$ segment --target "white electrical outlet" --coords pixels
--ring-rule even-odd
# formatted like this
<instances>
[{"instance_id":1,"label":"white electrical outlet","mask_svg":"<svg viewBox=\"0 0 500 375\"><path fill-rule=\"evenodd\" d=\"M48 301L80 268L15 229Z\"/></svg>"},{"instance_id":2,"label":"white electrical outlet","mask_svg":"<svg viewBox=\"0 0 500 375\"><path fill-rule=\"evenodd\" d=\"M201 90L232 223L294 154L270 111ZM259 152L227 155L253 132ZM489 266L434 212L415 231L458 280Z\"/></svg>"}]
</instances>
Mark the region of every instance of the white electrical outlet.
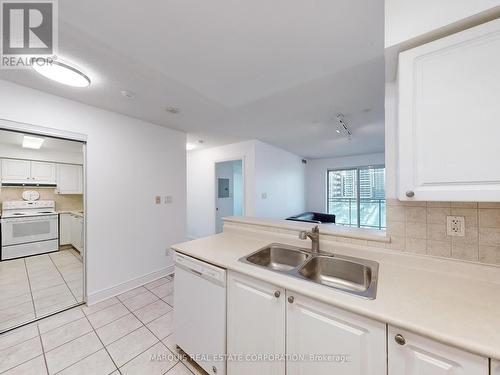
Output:
<instances>
[{"instance_id":1,"label":"white electrical outlet","mask_svg":"<svg viewBox=\"0 0 500 375\"><path fill-rule=\"evenodd\" d=\"M447 235L450 236L465 236L465 217L461 216L447 216Z\"/></svg>"}]
</instances>

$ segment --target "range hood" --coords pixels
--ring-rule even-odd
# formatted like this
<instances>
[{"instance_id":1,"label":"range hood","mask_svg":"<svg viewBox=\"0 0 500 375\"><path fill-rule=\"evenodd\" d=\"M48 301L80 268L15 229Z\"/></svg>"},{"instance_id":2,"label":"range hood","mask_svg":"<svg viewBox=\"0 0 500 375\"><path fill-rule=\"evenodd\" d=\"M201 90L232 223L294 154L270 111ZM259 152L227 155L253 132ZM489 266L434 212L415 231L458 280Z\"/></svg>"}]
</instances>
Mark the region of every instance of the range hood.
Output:
<instances>
[{"instance_id":1,"label":"range hood","mask_svg":"<svg viewBox=\"0 0 500 375\"><path fill-rule=\"evenodd\" d=\"M1 185L3 187L27 187L48 188L53 188L57 187L57 183L48 183L20 182L2 182Z\"/></svg>"}]
</instances>

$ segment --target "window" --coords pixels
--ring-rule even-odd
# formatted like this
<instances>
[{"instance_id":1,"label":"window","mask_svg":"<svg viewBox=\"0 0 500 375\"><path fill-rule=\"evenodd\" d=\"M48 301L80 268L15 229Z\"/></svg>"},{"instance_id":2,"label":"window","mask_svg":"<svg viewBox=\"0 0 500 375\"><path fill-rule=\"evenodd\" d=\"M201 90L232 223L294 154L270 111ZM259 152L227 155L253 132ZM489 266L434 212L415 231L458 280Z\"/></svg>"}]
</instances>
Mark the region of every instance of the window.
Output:
<instances>
[{"instance_id":1,"label":"window","mask_svg":"<svg viewBox=\"0 0 500 375\"><path fill-rule=\"evenodd\" d=\"M381 166L377 167L363 167L340 170L329 170L327 176L327 213L336 215L336 223L354 227L384 229L386 225L385 175L385 167Z\"/></svg>"}]
</instances>

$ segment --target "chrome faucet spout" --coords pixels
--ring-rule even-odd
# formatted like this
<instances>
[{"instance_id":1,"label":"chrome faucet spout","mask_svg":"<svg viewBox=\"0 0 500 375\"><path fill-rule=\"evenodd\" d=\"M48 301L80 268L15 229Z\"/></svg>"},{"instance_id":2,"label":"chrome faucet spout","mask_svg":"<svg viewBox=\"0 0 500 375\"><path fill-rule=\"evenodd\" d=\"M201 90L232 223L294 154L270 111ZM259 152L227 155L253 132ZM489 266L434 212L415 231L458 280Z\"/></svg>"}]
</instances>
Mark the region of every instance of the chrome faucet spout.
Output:
<instances>
[{"instance_id":1,"label":"chrome faucet spout","mask_svg":"<svg viewBox=\"0 0 500 375\"><path fill-rule=\"evenodd\" d=\"M317 226L313 227L311 231L303 231L299 232L299 238L303 240L305 240L308 238L310 238L312 242L311 247L311 252L314 253L318 253L319 251L319 226L315 225Z\"/></svg>"}]
</instances>

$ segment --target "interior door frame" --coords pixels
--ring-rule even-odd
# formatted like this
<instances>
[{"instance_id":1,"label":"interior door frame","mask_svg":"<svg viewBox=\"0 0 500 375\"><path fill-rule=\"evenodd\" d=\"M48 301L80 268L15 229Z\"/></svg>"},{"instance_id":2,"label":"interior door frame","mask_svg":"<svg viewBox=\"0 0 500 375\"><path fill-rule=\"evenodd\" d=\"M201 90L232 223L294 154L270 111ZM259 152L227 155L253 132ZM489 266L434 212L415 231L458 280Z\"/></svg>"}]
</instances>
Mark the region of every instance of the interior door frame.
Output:
<instances>
[{"instance_id":1,"label":"interior door frame","mask_svg":"<svg viewBox=\"0 0 500 375\"><path fill-rule=\"evenodd\" d=\"M222 159L218 159L213 161L214 192L213 196L214 210L213 209L214 214L213 233L216 234L217 232L217 193L218 187L217 172L216 168L218 163L240 161L241 159L242 165L242 198L243 202L242 207L242 217L246 214L247 210L246 199L246 182L245 173L246 169L245 160L245 156L236 156ZM234 185L233 188L234 191Z\"/></svg>"},{"instance_id":2,"label":"interior door frame","mask_svg":"<svg viewBox=\"0 0 500 375\"><path fill-rule=\"evenodd\" d=\"M35 319L7 329L4 332L23 326L68 309L87 303L88 298L87 291L87 243L87 211L87 140L88 138L86 134L51 128L43 126L20 122L8 119L0 118L0 130L31 134L37 136L45 136L65 140L82 142L83 162L83 193L84 223L83 266L83 301L67 307L59 311L35 318Z\"/></svg>"}]
</instances>

